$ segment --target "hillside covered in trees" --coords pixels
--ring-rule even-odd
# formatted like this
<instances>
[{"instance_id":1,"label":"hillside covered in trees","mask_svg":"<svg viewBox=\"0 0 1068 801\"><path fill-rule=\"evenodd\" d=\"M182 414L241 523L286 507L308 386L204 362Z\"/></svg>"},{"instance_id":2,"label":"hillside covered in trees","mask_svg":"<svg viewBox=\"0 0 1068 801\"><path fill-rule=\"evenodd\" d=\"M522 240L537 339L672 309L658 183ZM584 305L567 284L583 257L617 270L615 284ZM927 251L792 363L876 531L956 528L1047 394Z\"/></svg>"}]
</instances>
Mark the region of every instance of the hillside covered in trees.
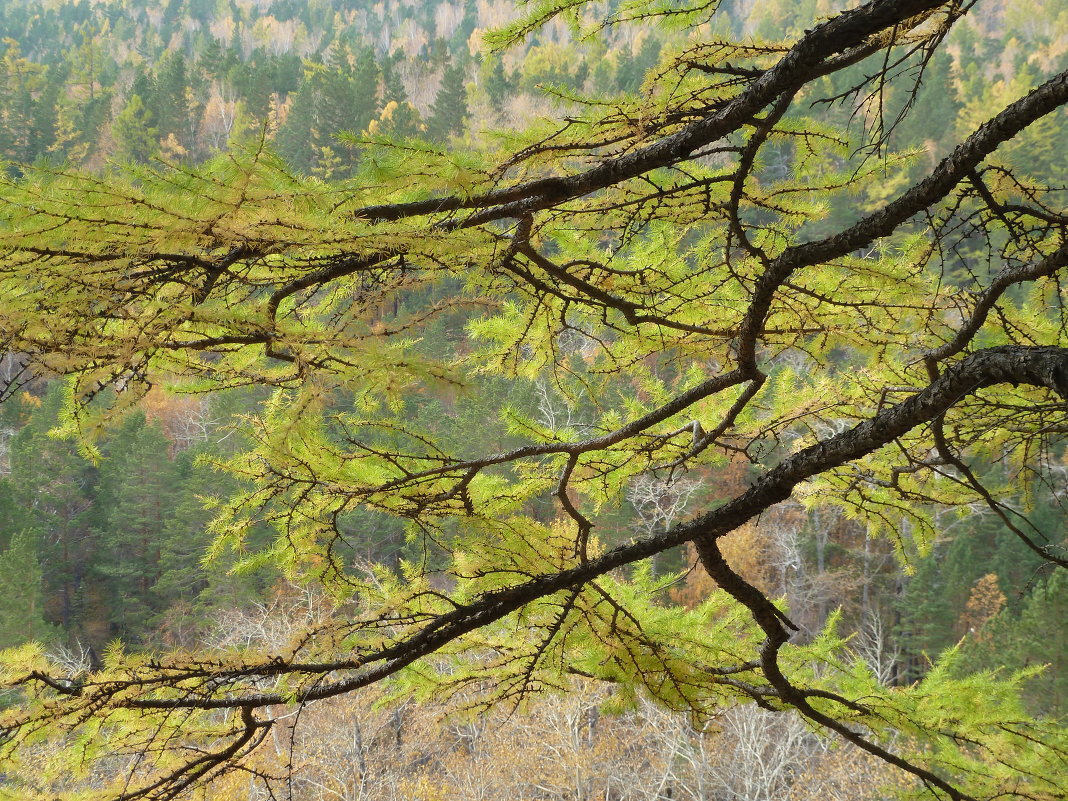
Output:
<instances>
[{"instance_id":1,"label":"hillside covered in trees","mask_svg":"<svg viewBox=\"0 0 1068 801\"><path fill-rule=\"evenodd\" d=\"M1062 798L1068 686L1065 399L1058 366L990 367L982 359L1040 359L1065 347L1062 268L1068 124L1063 100L988 146L986 122L1068 68L1068 2L933 3L862 37L733 127L676 158L597 184L601 174L678 141L772 80L783 60L858 3L735 0L710 8L636 3L572 4L308 0L8 0L0 6L0 247L5 399L0 409L0 645L6 658L0 799L112 792L113 798L226 797L359 798L889 798L899 792L958 798ZM863 453L809 474L711 539L698 528L810 453L825 453L913 402L927 402L960 376L945 405ZM858 243L817 262L818 278L782 277L753 334L762 288L781 263L849 235ZM855 235L934 182L949 173L953 184L882 233ZM385 683L358 695L320 693L390 662ZM564 582L501 618L492 611L544 580ZM460 632L408 666L406 652L454 624ZM778 671L775 626L792 628ZM22 736L45 718L57 725L46 737ZM48 757L48 776L31 777L35 755ZM117 731L116 754L99 749Z\"/></svg>"},{"instance_id":2,"label":"hillside covered in trees","mask_svg":"<svg viewBox=\"0 0 1068 801\"><path fill-rule=\"evenodd\" d=\"M196 164L233 143L266 134L292 167L324 178L349 176L355 163L355 149L341 145L334 136L340 131L387 136L423 136L439 142L463 132L465 120L477 120L476 128L523 120L548 108L539 86L556 85L613 92L635 90L660 49L657 36L646 34L641 45L609 53L587 54L570 42L563 27L550 32L545 41L505 57L482 57L480 33L514 15L509 3L287 3L12 3L0 10L5 75L0 156L18 163L57 159L98 168L108 160L144 162L156 156ZM590 80L590 63L598 64Z\"/></svg>"}]
</instances>

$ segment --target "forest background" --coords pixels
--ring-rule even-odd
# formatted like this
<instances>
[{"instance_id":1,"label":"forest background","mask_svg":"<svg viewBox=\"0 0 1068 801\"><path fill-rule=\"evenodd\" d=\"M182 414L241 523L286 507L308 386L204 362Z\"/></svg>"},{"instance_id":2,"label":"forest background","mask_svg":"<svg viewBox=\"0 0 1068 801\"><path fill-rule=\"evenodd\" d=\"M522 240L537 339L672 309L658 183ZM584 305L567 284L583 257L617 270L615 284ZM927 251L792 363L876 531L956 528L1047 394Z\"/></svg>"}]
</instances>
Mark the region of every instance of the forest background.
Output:
<instances>
[{"instance_id":1,"label":"forest background","mask_svg":"<svg viewBox=\"0 0 1068 801\"><path fill-rule=\"evenodd\" d=\"M669 34L652 27L617 28L596 44L574 40L566 25L552 24L502 57L485 52L480 35L515 13L508 2L343 2L339 0L115 0L68 2L0 2L0 158L16 178L21 164L68 165L104 173L126 163L195 165L234 150L267 144L297 173L328 181L349 178L360 162L359 136L421 137L432 142L476 140L486 128L516 127L568 106L570 94L639 93ZM50 434L62 421L64 382L42 374L0 408L0 649L39 638L65 658L94 663L117 641L146 650L286 637L286 625L330 613L330 601L287 581L271 566L240 565L240 554L223 553L207 563L213 503L241 488L213 466L248 447L243 416L258 409L268 394L252 388L192 397L155 390L98 443L103 459L89 459L72 441ZM528 773L547 786L542 797L588 796L601 784L667 787L701 798L695 776L747 798L817 797L879 787L887 775L867 762L864 770L799 727L752 710L723 719L715 747L681 719L650 707L602 720L594 688L582 697L537 703L518 718L441 723L438 709L325 709L287 744L301 743L296 759L280 741L277 759L297 761L295 798L383 797L389 786L401 797L473 794L504 780L499 764L534 739ZM960 648L960 671L1049 665L1027 681L1025 695L1033 715L1056 717L1068 713L1068 632L1048 623L1068 618L1068 583L984 510L942 518L929 558L908 558L840 511L788 503L732 535L726 545L740 573L771 596L784 596L807 637L817 635L833 613L881 678L901 684L919 680L946 649ZM891 135L894 150L922 150L900 182L919 176L996 106L1064 67L1068 56L1068 1L984 3L958 25L925 74L913 111ZM419 427L506 451L521 439L495 423L495 409L514 406L553 429L584 414L546 383L486 379L473 396L430 391L414 409ZM634 481L606 511L599 530L609 547L637 532L658 531L746 485L742 462L692 471L683 482ZM716 22L732 35L776 39L796 34L834 7L821 1L737 0L722 3ZM352 566L426 559L425 545L386 515L360 511L345 519ZM1068 122L1062 109L1009 144L1007 159L1037 175L1068 175ZM710 581L684 571L693 554L683 550L660 557L654 570L681 576L664 594L664 603L693 606L713 590ZM1022 487L1019 500L1046 530L1064 531L1063 487ZM465 317L443 314L424 337L434 348L463 347ZM727 764L753 760L724 750L728 740L769 764L766 776L732 774ZM613 751L622 739L645 751L646 774L626 778L633 754ZM890 181L857 201L874 208L900 189ZM529 512L549 524L554 511L534 501ZM850 208L828 217L828 229L849 221ZM849 114L829 106L827 120L840 123ZM0 370L14 370L17 360L8 353ZM678 753L691 765L682 780Z\"/></svg>"}]
</instances>

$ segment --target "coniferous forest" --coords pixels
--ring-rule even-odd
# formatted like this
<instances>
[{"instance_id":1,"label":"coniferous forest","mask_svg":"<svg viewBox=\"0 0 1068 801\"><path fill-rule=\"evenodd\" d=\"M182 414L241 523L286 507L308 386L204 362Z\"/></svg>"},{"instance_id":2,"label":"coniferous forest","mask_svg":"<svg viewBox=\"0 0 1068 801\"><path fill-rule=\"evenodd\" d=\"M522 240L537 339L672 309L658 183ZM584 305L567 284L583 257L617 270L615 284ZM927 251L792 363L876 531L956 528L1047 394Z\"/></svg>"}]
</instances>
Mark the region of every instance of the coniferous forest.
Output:
<instances>
[{"instance_id":1,"label":"coniferous forest","mask_svg":"<svg viewBox=\"0 0 1068 801\"><path fill-rule=\"evenodd\" d=\"M1061 799L1068 793L1068 317L1062 280L1068 256L1068 6L1066 0L719 0L424 0L0 0L0 799L742 799Z\"/></svg>"}]
</instances>

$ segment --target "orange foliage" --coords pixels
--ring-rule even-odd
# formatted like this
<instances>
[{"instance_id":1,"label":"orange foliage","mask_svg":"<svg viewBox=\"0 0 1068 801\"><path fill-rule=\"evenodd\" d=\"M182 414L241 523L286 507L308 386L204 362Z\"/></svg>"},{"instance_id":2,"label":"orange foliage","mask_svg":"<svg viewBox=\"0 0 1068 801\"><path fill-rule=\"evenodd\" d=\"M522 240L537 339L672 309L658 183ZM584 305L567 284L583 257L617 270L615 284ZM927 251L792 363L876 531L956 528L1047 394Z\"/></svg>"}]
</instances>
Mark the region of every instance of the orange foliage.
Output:
<instances>
[{"instance_id":1,"label":"orange foliage","mask_svg":"<svg viewBox=\"0 0 1068 801\"><path fill-rule=\"evenodd\" d=\"M748 523L719 540L720 550L725 560L735 572L766 595L778 595L776 571L773 566L773 543L770 535L771 529L759 527L752 523Z\"/></svg>"},{"instance_id":2,"label":"orange foliage","mask_svg":"<svg viewBox=\"0 0 1068 801\"><path fill-rule=\"evenodd\" d=\"M704 475L706 487L712 488L712 492L700 493L698 506L707 506L716 502L716 498L731 497L743 491L746 483L747 462L743 457L732 456L725 466L710 470ZM696 550L692 544L686 544L686 561L693 566L681 582L669 592L673 602L691 609L706 599L717 586L698 562ZM728 535L720 540L720 547L729 564L751 581L763 571L752 557L737 562L732 553L743 548L742 542L757 538L756 532L746 533L753 528L751 523ZM740 569L741 562L745 562L744 568Z\"/></svg>"},{"instance_id":3,"label":"orange foliage","mask_svg":"<svg viewBox=\"0 0 1068 801\"><path fill-rule=\"evenodd\" d=\"M211 423L207 418L207 400L201 396L197 396L170 394L155 385L140 402L140 408L144 413L148 422L158 422L163 433L172 444L172 454L185 449L195 442L205 439Z\"/></svg>"},{"instance_id":4,"label":"orange foliage","mask_svg":"<svg viewBox=\"0 0 1068 801\"><path fill-rule=\"evenodd\" d=\"M700 564L698 560L696 549L691 542L686 544L687 562L692 567L682 581L674 586L669 592L672 602L688 609L693 609L708 597L716 588L716 584Z\"/></svg>"},{"instance_id":5,"label":"orange foliage","mask_svg":"<svg viewBox=\"0 0 1068 801\"><path fill-rule=\"evenodd\" d=\"M985 639L987 635L983 630L986 623L1000 612L1006 601L1006 596L1000 591L997 575L993 573L989 573L978 579L972 589L959 623L964 632L969 633L977 640Z\"/></svg>"}]
</instances>

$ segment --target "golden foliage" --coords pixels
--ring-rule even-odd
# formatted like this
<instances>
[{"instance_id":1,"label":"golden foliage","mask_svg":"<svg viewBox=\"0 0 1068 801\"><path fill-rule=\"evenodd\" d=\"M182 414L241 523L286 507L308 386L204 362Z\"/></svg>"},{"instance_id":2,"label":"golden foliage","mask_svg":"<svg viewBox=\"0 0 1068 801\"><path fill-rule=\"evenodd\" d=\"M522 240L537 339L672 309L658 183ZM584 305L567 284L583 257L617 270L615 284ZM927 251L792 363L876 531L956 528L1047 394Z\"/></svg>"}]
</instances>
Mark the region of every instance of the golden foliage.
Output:
<instances>
[{"instance_id":1,"label":"golden foliage","mask_svg":"<svg viewBox=\"0 0 1068 801\"><path fill-rule=\"evenodd\" d=\"M990 634L983 631L985 625L1000 612L1006 602L1006 597L999 587L997 574L988 573L977 580L972 589L960 619L960 626L969 634L978 639L986 639Z\"/></svg>"}]
</instances>

